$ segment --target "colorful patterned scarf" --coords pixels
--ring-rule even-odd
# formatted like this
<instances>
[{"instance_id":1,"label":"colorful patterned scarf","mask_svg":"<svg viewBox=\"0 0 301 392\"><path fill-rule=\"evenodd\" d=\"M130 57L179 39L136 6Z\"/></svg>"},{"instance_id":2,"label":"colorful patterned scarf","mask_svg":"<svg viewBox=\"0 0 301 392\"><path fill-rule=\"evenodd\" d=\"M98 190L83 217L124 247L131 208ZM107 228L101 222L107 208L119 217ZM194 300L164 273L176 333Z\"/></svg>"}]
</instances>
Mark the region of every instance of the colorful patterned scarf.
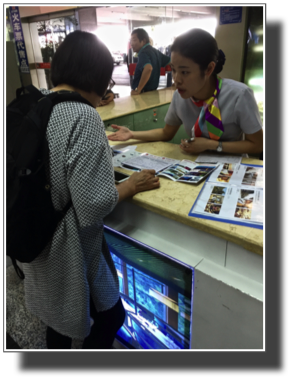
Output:
<instances>
[{"instance_id":1,"label":"colorful patterned scarf","mask_svg":"<svg viewBox=\"0 0 301 392\"><path fill-rule=\"evenodd\" d=\"M222 84L222 79L217 76L216 87L213 96L205 101L196 101L191 98L193 103L197 106L202 108L199 116L195 124L192 129L192 137L201 137L203 128L205 123L206 124L210 139L219 140L222 135L224 131L223 125L221 119L221 114L218 106L218 102L217 98L220 92Z\"/></svg>"}]
</instances>

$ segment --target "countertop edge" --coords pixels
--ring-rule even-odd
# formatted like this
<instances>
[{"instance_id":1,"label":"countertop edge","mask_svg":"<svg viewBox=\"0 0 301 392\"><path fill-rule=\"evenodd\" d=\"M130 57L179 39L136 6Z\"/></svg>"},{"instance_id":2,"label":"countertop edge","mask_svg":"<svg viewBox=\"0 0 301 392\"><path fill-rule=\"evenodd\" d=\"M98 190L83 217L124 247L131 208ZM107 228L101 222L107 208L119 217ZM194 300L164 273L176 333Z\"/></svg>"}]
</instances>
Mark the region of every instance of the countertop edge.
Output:
<instances>
[{"instance_id":1,"label":"countertop edge","mask_svg":"<svg viewBox=\"0 0 301 392\"><path fill-rule=\"evenodd\" d=\"M191 227L196 230L203 231L207 233L231 242L253 253L263 256L263 247L253 242L247 241L242 237L238 237L236 232L232 237L229 233L225 233L222 228L225 223L220 222L221 228L219 229L215 228L211 228L201 222L198 223L199 229L193 224L193 220L187 219L182 219L175 213L168 211L164 211L154 206L148 204L138 199L135 199L135 195L133 198L126 199L131 203L162 216L164 216L167 218Z\"/></svg>"}]
</instances>

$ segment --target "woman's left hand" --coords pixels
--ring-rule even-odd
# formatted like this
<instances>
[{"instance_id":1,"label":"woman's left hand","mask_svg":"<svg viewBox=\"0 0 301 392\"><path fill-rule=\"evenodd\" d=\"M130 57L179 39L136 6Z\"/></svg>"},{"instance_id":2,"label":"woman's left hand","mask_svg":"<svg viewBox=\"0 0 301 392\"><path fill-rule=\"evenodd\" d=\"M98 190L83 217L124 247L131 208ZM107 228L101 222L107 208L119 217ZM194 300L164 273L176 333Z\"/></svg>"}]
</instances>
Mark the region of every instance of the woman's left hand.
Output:
<instances>
[{"instance_id":1,"label":"woman's left hand","mask_svg":"<svg viewBox=\"0 0 301 392\"><path fill-rule=\"evenodd\" d=\"M111 101L106 100L102 100L100 101L98 106L103 106L108 105Z\"/></svg>"},{"instance_id":2,"label":"woman's left hand","mask_svg":"<svg viewBox=\"0 0 301 392\"><path fill-rule=\"evenodd\" d=\"M189 139L182 139L181 142L180 147L183 152L190 154L197 154L206 151L209 147L208 143L209 139L202 137L197 137L192 141L188 142Z\"/></svg>"}]
</instances>

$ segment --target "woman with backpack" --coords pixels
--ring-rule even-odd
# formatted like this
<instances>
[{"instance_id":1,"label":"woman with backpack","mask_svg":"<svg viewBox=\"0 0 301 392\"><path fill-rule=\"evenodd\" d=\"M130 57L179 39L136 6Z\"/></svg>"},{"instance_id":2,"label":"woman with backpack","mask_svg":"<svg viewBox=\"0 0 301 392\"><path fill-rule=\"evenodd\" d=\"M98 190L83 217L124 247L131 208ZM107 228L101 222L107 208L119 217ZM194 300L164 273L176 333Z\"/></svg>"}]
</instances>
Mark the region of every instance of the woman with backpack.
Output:
<instances>
[{"instance_id":1,"label":"woman with backpack","mask_svg":"<svg viewBox=\"0 0 301 392\"><path fill-rule=\"evenodd\" d=\"M112 211L118 202L139 192L159 188L159 182L154 170L147 170L131 175L129 179L115 186L111 150L106 136L103 122L95 109L104 96L110 81L113 69L113 62L110 52L102 42L93 34L80 31L76 31L69 34L56 51L51 64L51 79L54 87L52 90L40 89L45 96L56 91L78 92L88 103L70 101L60 103L54 106L48 123L46 135L49 148L49 178L52 202L56 210L61 211L71 199L72 204L64 217L59 223L52 238L44 249L34 261L23 265L25 276L25 296L27 308L47 325L47 348L52 349L71 349L72 339L83 340L83 349L110 349L118 330L123 324L125 313L119 294L118 276L103 234L103 218Z\"/></svg>"}]
</instances>

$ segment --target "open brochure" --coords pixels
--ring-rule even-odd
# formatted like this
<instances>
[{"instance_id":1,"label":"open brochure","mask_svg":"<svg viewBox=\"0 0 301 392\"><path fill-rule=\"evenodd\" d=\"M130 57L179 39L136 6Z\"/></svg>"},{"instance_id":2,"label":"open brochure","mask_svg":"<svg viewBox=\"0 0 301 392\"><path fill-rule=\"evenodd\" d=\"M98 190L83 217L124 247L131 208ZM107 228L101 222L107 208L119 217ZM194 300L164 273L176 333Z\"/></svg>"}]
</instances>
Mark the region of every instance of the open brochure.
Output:
<instances>
[{"instance_id":1,"label":"open brochure","mask_svg":"<svg viewBox=\"0 0 301 392\"><path fill-rule=\"evenodd\" d=\"M213 164L205 164L201 165L191 161L187 160L183 160L178 163L169 167L158 174L158 176L163 176L168 178L174 181L181 182L187 182L191 184L197 184L205 180L219 165Z\"/></svg>"},{"instance_id":2,"label":"open brochure","mask_svg":"<svg viewBox=\"0 0 301 392\"><path fill-rule=\"evenodd\" d=\"M263 168L260 166L240 164L232 167L231 164L224 164L219 167L210 177L203 187L194 204L189 213L190 216L214 220L248 226L261 229L263 228Z\"/></svg>"},{"instance_id":3,"label":"open brochure","mask_svg":"<svg viewBox=\"0 0 301 392\"><path fill-rule=\"evenodd\" d=\"M153 169L158 173L166 168L179 162L179 160L177 160L165 157L158 156L147 153L141 153L141 154L128 158L121 162L121 167L123 167L132 170Z\"/></svg>"},{"instance_id":4,"label":"open brochure","mask_svg":"<svg viewBox=\"0 0 301 392\"><path fill-rule=\"evenodd\" d=\"M217 164L200 164L187 160L178 160L154 155L147 153L139 153L136 151L124 150L120 153L113 157L113 165L129 169L135 171L145 169L154 169L157 175L168 178L174 181L190 183L191 184L198 184L207 178L218 166Z\"/></svg>"}]
</instances>

